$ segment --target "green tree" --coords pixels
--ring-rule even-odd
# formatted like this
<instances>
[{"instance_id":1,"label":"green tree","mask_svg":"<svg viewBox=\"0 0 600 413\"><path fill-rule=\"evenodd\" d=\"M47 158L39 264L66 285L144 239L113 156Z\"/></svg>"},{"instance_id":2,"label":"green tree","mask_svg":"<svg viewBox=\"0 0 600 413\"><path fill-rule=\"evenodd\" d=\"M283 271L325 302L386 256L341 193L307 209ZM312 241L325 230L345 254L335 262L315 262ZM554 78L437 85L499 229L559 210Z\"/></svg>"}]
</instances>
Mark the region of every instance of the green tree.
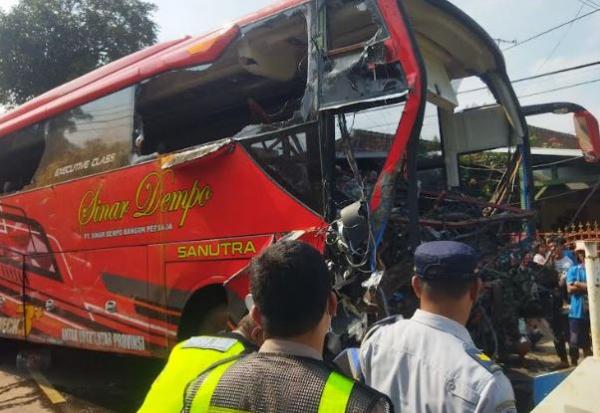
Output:
<instances>
[{"instance_id":1,"label":"green tree","mask_svg":"<svg viewBox=\"0 0 600 413\"><path fill-rule=\"evenodd\" d=\"M155 43L157 38L157 24L150 18L156 8L155 4L140 0L22 0L7 12L0 11L0 104L11 105L20 104L57 86L84 74L98 67Z\"/></svg>"}]
</instances>

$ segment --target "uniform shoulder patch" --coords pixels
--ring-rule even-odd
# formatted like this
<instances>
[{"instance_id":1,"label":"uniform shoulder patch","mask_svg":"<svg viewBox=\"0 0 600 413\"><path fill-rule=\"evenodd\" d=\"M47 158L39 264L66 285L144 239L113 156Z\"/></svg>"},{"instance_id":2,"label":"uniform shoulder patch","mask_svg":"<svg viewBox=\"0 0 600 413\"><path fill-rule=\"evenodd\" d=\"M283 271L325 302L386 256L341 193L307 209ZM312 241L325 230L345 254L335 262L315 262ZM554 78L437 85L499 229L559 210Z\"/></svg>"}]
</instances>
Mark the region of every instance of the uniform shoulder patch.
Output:
<instances>
[{"instance_id":1,"label":"uniform shoulder patch","mask_svg":"<svg viewBox=\"0 0 600 413\"><path fill-rule=\"evenodd\" d=\"M469 356L470 356L487 370L491 373L494 373L498 371L502 371L502 368L498 365L488 356L480 350L474 347L466 347L465 350Z\"/></svg>"},{"instance_id":2,"label":"uniform shoulder patch","mask_svg":"<svg viewBox=\"0 0 600 413\"><path fill-rule=\"evenodd\" d=\"M219 337L205 336L200 336L196 337L193 337L189 339L182 344L183 349L193 348L198 349L207 349L225 352L231 349L238 341L232 338Z\"/></svg>"}]
</instances>

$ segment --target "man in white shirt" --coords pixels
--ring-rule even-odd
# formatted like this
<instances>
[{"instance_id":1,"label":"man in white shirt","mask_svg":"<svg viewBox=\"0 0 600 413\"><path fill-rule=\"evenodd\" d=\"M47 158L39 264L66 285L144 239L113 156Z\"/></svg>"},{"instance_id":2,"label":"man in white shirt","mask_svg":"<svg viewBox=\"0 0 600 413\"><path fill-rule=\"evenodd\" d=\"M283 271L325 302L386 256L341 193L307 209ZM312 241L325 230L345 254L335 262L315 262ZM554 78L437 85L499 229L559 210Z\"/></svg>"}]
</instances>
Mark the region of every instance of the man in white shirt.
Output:
<instances>
[{"instance_id":1,"label":"man in white shirt","mask_svg":"<svg viewBox=\"0 0 600 413\"><path fill-rule=\"evenodd\" d=\"M545 244L539 244L536 248L536 252L533 258L533 261L537 264L541 266L545 265L548 259L548 257L547 248Z\"/></svg>"},{"instance_id":2,"label":"man in white shirt","mask_svg":"<svg viewBox=\"0 0 600 413\"><path fill-rule=\"evenodd\" d=\"M360 363L366 384L390 396L396 411L406 413L464 413L469 412L488 413L516 413L514 394L510 383L500 368L488 357L476 348L465 326L481 286L481 281L474 272L477 264L476 252L466 244L449 241L438 241L422 244L415 252L415 275L412 280L412 285L421 303L420 308L411 319L398 321L390 325L381 327L362 344L360 352Z\"/></svg>"}]
</instances>

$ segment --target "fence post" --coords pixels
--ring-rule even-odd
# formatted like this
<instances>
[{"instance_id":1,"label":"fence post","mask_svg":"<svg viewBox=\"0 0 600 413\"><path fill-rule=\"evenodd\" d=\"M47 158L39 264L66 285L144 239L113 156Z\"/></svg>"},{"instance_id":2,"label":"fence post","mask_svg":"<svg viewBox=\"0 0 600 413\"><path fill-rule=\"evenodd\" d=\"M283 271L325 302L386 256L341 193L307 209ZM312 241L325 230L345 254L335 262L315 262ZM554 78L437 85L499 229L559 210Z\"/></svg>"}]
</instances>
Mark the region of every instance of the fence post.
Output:
<instances>
[{"instance_id":1,"label":"fence post","mask_svg":"<svg viewBox=\"0 0 600 413\"><path fill-rule=\"evenodd\" d=\"M598 252L597 241L584 241L584 245L586 254L585 264L587 281L588 294L590 314L590 320L592 340L593 352L594 357L600 359L600 263L598 259Z\"/></svg>"}]
</instances>

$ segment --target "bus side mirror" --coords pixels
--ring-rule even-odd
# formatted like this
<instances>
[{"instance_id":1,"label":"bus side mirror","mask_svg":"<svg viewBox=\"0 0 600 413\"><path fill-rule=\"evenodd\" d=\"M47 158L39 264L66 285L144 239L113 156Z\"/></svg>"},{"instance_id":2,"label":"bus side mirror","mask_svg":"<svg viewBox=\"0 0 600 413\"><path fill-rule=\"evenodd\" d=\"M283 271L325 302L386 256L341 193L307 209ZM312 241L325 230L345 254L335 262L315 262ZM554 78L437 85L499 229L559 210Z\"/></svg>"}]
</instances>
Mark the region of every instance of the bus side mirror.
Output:
<instances>
[{"instance_id":1,"label":"bus side mirror","mask_svg":"<svg viewBox=\"0 0 600 413\"><path fill-rule=\"evenodd\" d=\"M597 119L592 114L586 110L582 110L580 111L574 112L574 121L576 136L585 158L589 162L600 162L600 131Z\"/></svg>"}]
</instances>

